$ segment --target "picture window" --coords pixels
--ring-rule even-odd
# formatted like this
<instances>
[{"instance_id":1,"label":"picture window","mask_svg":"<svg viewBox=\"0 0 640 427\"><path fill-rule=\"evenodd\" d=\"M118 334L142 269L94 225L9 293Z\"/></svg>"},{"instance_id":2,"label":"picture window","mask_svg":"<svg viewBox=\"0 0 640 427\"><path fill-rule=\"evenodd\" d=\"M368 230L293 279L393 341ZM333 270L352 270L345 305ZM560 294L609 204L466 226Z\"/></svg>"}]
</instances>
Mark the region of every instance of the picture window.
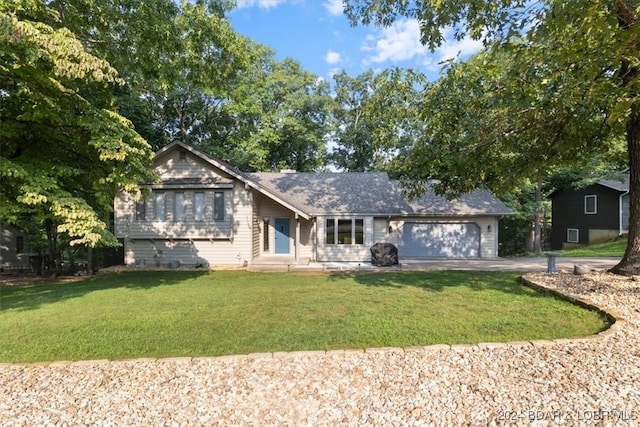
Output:
<instances>
[{"instance_id":1,"label":"picture window","mask_svg":"<svg viewBox=\"0 0 640 427\"><path fill-rule=\"evenodd\" d=\"M355 219L326 219L326 227L325 244L330 245L337 244L341 245L356 244L360 245L364 244L364 219L359 218Z\"/></svg>"}]
</instances>

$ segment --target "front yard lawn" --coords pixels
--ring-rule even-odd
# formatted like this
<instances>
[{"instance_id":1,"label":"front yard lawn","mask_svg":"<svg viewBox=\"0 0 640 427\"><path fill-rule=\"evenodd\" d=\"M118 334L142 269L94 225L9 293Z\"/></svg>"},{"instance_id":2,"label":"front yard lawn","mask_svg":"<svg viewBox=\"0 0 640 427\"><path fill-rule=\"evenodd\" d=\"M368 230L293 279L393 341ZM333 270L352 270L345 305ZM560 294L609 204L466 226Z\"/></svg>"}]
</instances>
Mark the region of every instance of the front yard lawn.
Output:
<instances>
[{"instance_id":1,"label":"front yard lawn","mask_svg":"<svg viewBox=\"0 0 640 427\"><path fill-rule=\"evenodd\" d=\"M444 343L451 344L561 338L593 334L607 327L607 320L600 315L551 296L541 294L521 285L515 273L446 271L352 274L249 273L244 271L186 272L152 272L145 271L102 275L75 283L0 287L0 362L31 362L38 361L183 356L211 356L257 352L345 349L384 346L411 346Z\"/></svg>"},{"instance_id":2,"label":"front yard lawn","mask_svg":"<svg viewBox=\"0 0 640 427\"><path fill-rule=\"evenodd\" d=\"M577 248L562 250L561 252L562 256L571 257L623 257L627 246L627 238L621 238L608 242L582 246Z\"/></svg>"}]
</instances>

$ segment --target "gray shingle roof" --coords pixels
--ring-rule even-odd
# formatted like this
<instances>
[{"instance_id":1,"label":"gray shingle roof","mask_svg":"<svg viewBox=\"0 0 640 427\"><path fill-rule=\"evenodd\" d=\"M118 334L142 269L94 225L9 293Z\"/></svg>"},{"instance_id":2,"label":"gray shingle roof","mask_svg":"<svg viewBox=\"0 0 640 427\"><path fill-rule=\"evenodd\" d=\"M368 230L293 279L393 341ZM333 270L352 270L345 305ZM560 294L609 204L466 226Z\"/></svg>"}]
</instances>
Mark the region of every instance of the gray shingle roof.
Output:
<instances>
[{"instance_id":1,"label":"gray shingle roof","mask_svg":"<svg viewBox=\"0 0 640 427\"><path fill-rule=\"evenodd\" d=\"M597 183L601 185L602 185L609 188L616 190L616 191L625 192L629 191L629 175L627 175L623 181L619 180L602 180Z\"/></svg>"},{"instance_id":2,"label":"gray shingle roof","mask_svg":"<svg viewBox=\"0 0 640 427\"><path fill-rule=\"evenodd\" d=\"M471 193L463 195L459 199L449 200L444 197L436 195L432 187L428 187L426 192L421 197L407 202L410 207L410 215L449 216L468 216L491 215L508 215L512 213L510 209L499 199L494 196L489 190L477 190Z\"/></svg>"},{"instance_id":3,"label":"gray shingle roof","mask_svg":"<svg viewBox=\"0 0 640 427\"><path fill-rule=\"evenodd\" d=\"M435 194L431 188L419 199L411 201L404 198L398 183L389 179L386 173L371 173L251 173L246 176L269 192L276 194L301 210L312 215L354 214L424 216L458 216L503 215L512 213L505 205L488 191L478 191L463 196L459 199L450 201Z\"/></svg>"},{"instance_id":4,"label":"gray shingle roof","mask_svg":"<svg viewBox=\"0 0 640 427\"><path fill-rule=\"evenodd\" d=\"M398 211L403 199L396 193L391 185L386 173L252 173L247 176L267 190L280 196L301 210L313 215L342 214L390 214Z\"/></svg>"}]
</instances>

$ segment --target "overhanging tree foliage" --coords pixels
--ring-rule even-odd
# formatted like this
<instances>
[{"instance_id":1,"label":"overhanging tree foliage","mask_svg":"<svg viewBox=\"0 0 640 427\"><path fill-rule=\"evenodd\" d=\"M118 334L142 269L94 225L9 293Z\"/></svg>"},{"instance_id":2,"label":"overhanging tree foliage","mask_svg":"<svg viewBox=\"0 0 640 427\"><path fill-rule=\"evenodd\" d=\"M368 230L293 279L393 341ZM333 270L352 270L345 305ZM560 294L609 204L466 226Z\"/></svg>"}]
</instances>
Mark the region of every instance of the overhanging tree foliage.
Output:
<instances>
[{"instance_id":1,"label":"overhanging tree foliage","mask_svg":"<svg viewBox=\"0 0 640 427\"><path fill-rule=\"evenodd\" d=\"M87 52L77 38L66 28L56 29L43 23L19 19L9 5L0 6L0 222L18 225L23 217L38 217L45 226L50 245L50 262L56 266L55 241L59 232L69 235L72 244L82 244L92 247L117 244L115 237L107 230L108 217L116 192L120 190L136 192L139 183L152 178L149 164L152 154L150 146L135 132L131 123L113 109L111 88L122 83L115 70L105 61ZM41 6L41 12L56 16L41 3L32 2Z\"/></svg>"},{"instance_id":2,"label":"overhanging tree foliage","mask_svg":"<svg viewBox=\"0 0 640 427\"><path fill-rule=\"evenodd\" d=\"M445 183L447 190L457 193L482 185L499 187L508 180L520 177L533 177L544 172L549 166L566 164L608 150L622 127L626 139L630 170L631 213L628 246L624 258L612 271L628 275L640 271L640 105L639 92L640 42L639 7L636 1L622 0L587 2L579 0L562 1L550 0L538 2L475 0L459 2L444 2L376 0L346 0L346 10L352 21L388 25L400 17L417 18L421 26L423 42L433 48L441 44L443 27L455 27L457 39L469 34L475 38L483 38L490 46L488 59L495 58L494 53L508 48L512 62L500 68L486 63L477 67L478 75L486 82L484 71L489 70L489 82L505 84L507 93L516 95L514 99L504 99L500 85L492 86L488 97L482 85L474 85L479 91L468 93L491 115L505 108L510 118L506 125L496 121L492 127L453 129L462 133L451 139L444 133L437 137L449 139L436 146L430 139L416 148L413 159L420 159L422 149L442 150L443 165L435 162L436 170L443 170L452 165L454 169ZM472 71L466 64L450 69L442 84L449 85L456 81L470 84L470 80L459 75ZM418 178L435 163L420 164L419 160L410 168ZM466 153L456 142L467 136L469 132L474 143ZM545 138L537 138L538 131L544 131ZM496 99L507 104L492 104ZM475 161L461 161L466 157ZM516 87L522 81L521 91Z\"/></svg>"},{"instance_id":3,"label":"overhanging tree foliage","mask_svg":"<svg viewBox=\"0 0 640 427\"><path fill-rule=\"evenodd\" d=\"M541 251L541 219L543 215L543 188L547 186L548 178L567 165L593 173L596 165L611 156L604 146L618 149L620 141L610 136L615 133L608 121L612 106L584 103L578 112L564 99L555 99L554 89L544 84L551 68L563 68L565 64L535 62L534 58L528 57L528 68L521 67L529 48L518 43L491 46L466 62L451 64L443 77L427 89L423 106L423 119L427 124L426 129L418 143L408 147L395 163L402 175L413 181L421 182L437 176L440 190L454 195L470 191L481 183L503 197L530 187L534 209L529 209L533 236L529 250L535 252ZM577 127L569 125L571 121L581 124ZM578 147L571 145L571 141L579 142Z\"/></svg>"},{"instance_id":4,"label":"overhanging tree foliage","mask_svg":"<svg viewBox=\"0 0 640 427\"><path fill-rule=\"evenodd\" d=\"M108 61L116 69L126 84L115 93L118 111L127 116L155 150L175 140L188 144L212 146L225 136L227 123L222 108L229 101L230 91L237 82L237 78L259 58L259 53L254 44L234 31L224 14L233 5L228 0L199 0L194 2L165 0L55 0L49 5L61 15L61 20L51 25L65 26L75 33L89 52Z\"/></svg>"}]
</instances>

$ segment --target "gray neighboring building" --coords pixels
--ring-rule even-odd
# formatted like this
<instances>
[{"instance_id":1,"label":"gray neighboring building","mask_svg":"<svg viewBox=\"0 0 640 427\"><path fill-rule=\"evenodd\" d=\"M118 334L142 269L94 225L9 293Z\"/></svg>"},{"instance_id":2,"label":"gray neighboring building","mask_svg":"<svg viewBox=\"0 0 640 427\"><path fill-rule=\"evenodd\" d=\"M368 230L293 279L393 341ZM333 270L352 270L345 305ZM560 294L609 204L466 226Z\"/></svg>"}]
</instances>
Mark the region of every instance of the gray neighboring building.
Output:
<instances>
[{"instance_id":1,"label":"gray neighboring building","mask_svg":"<svg viewBox=\"0 0 640 427\"><path fill-rule=\"evenodd\" d=\"M176 260L184 264L245 265L264 261L294 263L341 261L370 262L370 248L376 242L388 242L398 246L400 259L407 258L492 258L498 256L498 219L512 212L489 192L478 191L451 202L429 191L419 200L410 201L404 198L397 182L390 180L386 173L297 173L292 171L277 173L243 173L227 164L180 143L174 143L158 151L154 159L154 167L161 181L148 185L152 197L136 201L132 195L122 194L115 199L116 236L124 240L126 264L161 264Z\"/></svg>"},{"instance_id":2,"label":"gray neighboring building","mask_svg":"<svg viewBox=\"0 0 640 427\"><path fill-rule=\"evenodd\" d=\"M10 226L3 227L0 227L0 268L7 269L29 269L29 255L27 252L27 237L17 228Z\"/></svg>"}]
</instances>

